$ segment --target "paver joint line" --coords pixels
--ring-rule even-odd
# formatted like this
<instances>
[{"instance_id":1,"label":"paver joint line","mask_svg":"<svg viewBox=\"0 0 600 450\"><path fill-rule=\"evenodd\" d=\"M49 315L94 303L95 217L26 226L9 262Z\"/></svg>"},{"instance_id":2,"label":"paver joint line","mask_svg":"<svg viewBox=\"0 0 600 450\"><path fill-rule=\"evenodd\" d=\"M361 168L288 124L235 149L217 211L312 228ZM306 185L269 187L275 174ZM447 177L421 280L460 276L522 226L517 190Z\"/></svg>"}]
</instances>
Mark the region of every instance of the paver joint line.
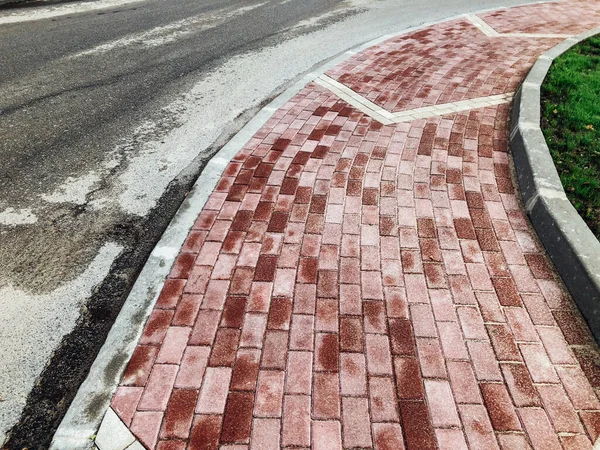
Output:
<instances>
[{"instance_id":1,"label":"paver joint line","mask_svg":"<svg viewBox=\"0 0 600 450\"><path fill-rule=\"evenodd\" d=\"M220 156L203 189L208 196L170 270L104 418L128 429L138 441L124 444L153 449L358 448L435 449L593 448L600 432L598 348L553 269L528 222L512 180L508 143L519 135L508 131L511 98L537 57L557 43L559 34L578 34L600 17L600 8L590 1L572 1L499 10L428 26L349 53L322 75L308 74L293 93L264 111L265 117L239 139L245 144ZM514 32L509 46L481 32L501 36Z\"/></svg>"}]
</instances>

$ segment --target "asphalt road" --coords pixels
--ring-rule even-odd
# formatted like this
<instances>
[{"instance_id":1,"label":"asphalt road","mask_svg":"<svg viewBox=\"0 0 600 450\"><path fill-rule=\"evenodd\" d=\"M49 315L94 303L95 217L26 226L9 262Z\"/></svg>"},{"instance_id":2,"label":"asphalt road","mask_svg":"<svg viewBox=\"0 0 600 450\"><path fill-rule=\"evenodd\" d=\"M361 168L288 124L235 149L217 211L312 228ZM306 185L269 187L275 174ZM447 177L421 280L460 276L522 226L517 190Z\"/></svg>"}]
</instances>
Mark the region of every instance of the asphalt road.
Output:
<instances>
[{"instance_id":1,"label":"asphalt road","mask_svg":"<svg viewBox=\"0 0 600 450\"><path fill-rule=\"evenodd\" d=\"M525 2L513 0L199 0L103 0L48 7L0 9L0 362L0 444L6 439L7 448L45 448L87 370L145 260L208 158L267 101L298 76L323 61L361 43L390 32L463 13ZM95 10L102 1L108 7Z\"/></svg>"}]
</instances>

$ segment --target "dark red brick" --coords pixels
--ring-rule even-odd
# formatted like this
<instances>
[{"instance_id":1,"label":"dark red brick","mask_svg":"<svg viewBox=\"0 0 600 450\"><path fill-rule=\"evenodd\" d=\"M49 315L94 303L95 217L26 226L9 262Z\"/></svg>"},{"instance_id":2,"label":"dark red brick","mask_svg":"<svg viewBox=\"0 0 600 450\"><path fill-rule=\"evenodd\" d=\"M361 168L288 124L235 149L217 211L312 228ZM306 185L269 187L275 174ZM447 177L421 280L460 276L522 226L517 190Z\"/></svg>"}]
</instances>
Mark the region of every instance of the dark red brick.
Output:
<instances>
[{"instance_id":1,"label":"dark red brick","mask_svg":"<svg viewBox=\"0 0 600 450\"><path fill-rule=\"evenodd\" d=\"M311 153L309 152L298 152L292 161L292 164L296 164L304 166L308 161L310 159Z\"/></svg>"},{"instance_id":2,"label":"dark red brick","mask_svg":"<svg viewBox=\"0 0 600 450\"><path fill-rule=\"evenodd\" d=\"M195 407L198 396L198 390L192 390L174 389L171 395L166 411L160 434L160 438L175 439L187 439L189 434L192 423Z\"/></svg>"},{"instance_id":3,"label":"dark red brick","mask_svg":"<svg viewBox=\"0 0 600 450\"><path fill-rule=\"evenodd\" d=\"M248 186L244 185L234 185L229 188L229 190L228 194L226 198L227 201L240 202L242 201L248 189Z\"/></svg>"},{"instance_id":4,"label":"dark red brick","mask_svg":"<svg viewBox=\"0 0 600 450\"><path fill-rule=\"evenodd\" d=\"M475 229L476 233L479 244L482 251L489 251L496 252L500 250L496 237L493 230L489 229Z\"/></svg>"},{"instance_id":5,"label":"dark red brick","mask_svg":"<svg viewBox=\"0 0 600 450\"><path fill-rule=\"evenodd\" d=\"M483 196L480 192L469 191L465 193L466 201L469 209L484 209L485 205L484 201Z\"/></svg>"},{"instance_id":6,"label":"dark red brick","mask_svg":"<svg viewBox=\"0 0 600 450\"><path fill-rule=\"evenodd\" d=\"M349 179L348 182L347 186L346 193L348 196L360 196L362 191L362 184L361 180L355 180Z\"/></svg>"},{"instance_id":7,"label":"dark red brick","mask_svg":"<svg viewBox=\"0 0 600 450\"><path fill-rule=\"evenodd\" d=\"M405 400L420 400L424 399L424 391L418 359L414 358L395 357L394 361L396 380L398 398Z\"/></svg>"},{"instance_id":8,"label":"dark red brick","mask_svg":"<svg viewBox=\"0 0 600 450\"><path fill-rule=\"evenodd\" d=\"M454 227L456 231L457 235L459 239L463 239L476 240L476 235L471 220L467 218L455 218L454 221Z\"/></svg>"},{"instance_id":9,"label":"dark red brick","mask_svg":"<svg viewBox=\"0 0 600 450\"><path fill-rule=\"evenodd\" d=\"M240 350L236 359L231 381L231 389L234 390L255 391L256 387L256 383L258 378L260 358L260 350Z\"/></svg>"},{"instance_id":10,"label":"dark red brick","mask_svg":"<svg viewBox=\"0 0 600 450\"><path fill-rule=\"evenodd\" d=\"M294 195L299 182L300 181L296 178L291 178L285 177L281 185L280 194L285 195Z\"/></svg>"},{"instance_id":11,"label":"dark red brick","mask_svg":"<svg viewBox=\"0 0 600 450\"><path fill-rule=\"evenodd\" d=\"M540 279L553 279L553 272L551 268L550 268L546 259L543 254L525 253L524 256L535 278Z\"/></svg>"},{"instance_id":12,"label":"dark red brick","mask_svg":"<svg viewBox=\"0 0 600 450\"><path fill-rule=\"evenodd\" d=\"M315 359L317 365L325 371L332 372L338 372L339 361L338 338L337 334L328 334L323 334L317 335L316 352Z\"/></svg>"},{"instance_id":13,"label":"dark red brick","mask_svg":"<svg viewBox=\"0 0 600 450\"><path fill-rule=\"evenodd\" d=\"M381 216L379 226L381 236L397 236L397 227L394 218L391 216Z\"/></svg>"},{"instance_id":14,"label":"dark red brick","mask_svg":"<svg viewBox=\"0 0 600 450\"><path fill-rule=\"evenodd\" d=\"M268 329L274 329L285 330L289 329L292 310L292 303L291 299L283 298L273 298L271 301L267 325Z\"/></svg>"},{"instance_id":15,"label":"dark red brick","mask_svg":"<svg viewBox=\"0 0 600 450\"><path fill-rule=\"evenodd\" d=\"M582 321L578 314L574 314L571 310L563 309L565 310L554 310L552 313L566 340L569 345L589 345L592 341L586 325Z\"/></svg>"},{"instance_id":16,"label":"dark red brick","mask_svg":"<svg viewBox=\"0 0 600 450\"><path fill-rule=\"evenodd\" d=\"M313 151L311 155L311 158L318 159L323 159L327 155L329 151L329 147L321 145L318 145Z\"/></svg>"},{"instance_id":17,"label":"dark red brick","mask_svg":"<svg viewBox=\"0 0 600 450\"><path fill-rule=\"evenodd\" d=\"M326 205L327 199L325 196L313 196L311 202L309 212L313 214L324 214L326 209Z\"/></svg>"},{"instance_id":18,"label":"dark red brick","mask_svg":"<svg viewBox=\"0 0 600 450\"><path fill-rule=\"evenodd\" d=\"M129 386L145 386L151 371L153 365L159 350L159 347L154 346L138 345L135 349L127 366L121 384Z\"/></svg>"},{"instance_id":19,"label":"dark red brick","mask_svg":"<svg viewBox=\"0 0 600 450\"><path fill-rule=\"evenodd\" d=\"M389 319L389 333L391 345L391 350L393 355L408 356L416 356L416 346L412 326L410 320L398 319Z\"/></svg>"},{"instance_id":20,"label":"dark red brick","mask_svg":"<svg viewBox=\"0 0 600 450\"><path fill-rule=\"evenodd\" d=\"M234 183L234 184L245 185L250 185L254 172L253 170L243 169L242 169L236 177Z\"/></svg>"},{"instance_id":21,"label":"dark red brick","mask_svg":"<svg viewBox=\"0 0 600 450\"><path fill-rule=\"evenodd\" d=\"M247 301L246 297L240 297L228 296L226 300L222 316L221 327L236 328L241 328L243 321Z\"/></svg>"},{"instance_id":22,"label":"dark red brick","mask_svg":"<svg viewBox=\"0 0 600 450\"><path fill-rule=\"evenodd\" d=\"M282 151L283 151L288 147L292 140L288 139L278 138L275 142L272 147L273 150Z\"/></svg>"},{"instance_id":23,"label":"dark red brick","mask_svg":"<svg viewBox=\"0 0 600 450\"><path fill-rule=\"evenodd\" d=\"M277 263L278 257L273 255L267 255L263 254L259 256L256 268L254 275L254 281L273 281L275 273L277 267Z\"/></svg>"},{"instance_id":24,"label":"dark red brick","mask_svg":"<svg viewBox=\"0 0 600 450\"><path fill-rule=\"evenodd\" d=\"M502 306L523 306L515 284L511 278L506 278L492 277L491 279L498 298L499 302Z\"/></svg>"},{"instance_id":25,"label":"dark red brick","mask_svg":"<svg viewBox=\"0 0 600 450\"><path fill-rule=\"evenodd\" d=\"M462 182L462 172L458 169L448 169L446 172L446 179L447 183L452 184L461 184Z\"/></svg>"},{"instance_id":26,"label":"dark red brick","mask_svg":"<svg viewBox=\"0 0 600 450\"><path fill-rule=\"evenodd\" d=\"M253 269L249 268L237 268L234 273L231 283L230 288L230 294L241 294L245 295L249 294L253 278L254 273Z\"/></svg>"},{"instance_id":27,"label":"dark red brick","mask_svg":"<svg viewBox=\"0 0 600 450\"><path fill-rule=\"evenodd\" d=\"M362 204L365 205L371 205L375 206L378 205L379 195L378 189L374 188L365 188L364 190L363 188Z\"/></svg>"},{"instance_id":28,"label":"dark red brick","mask_svg":"<svg viewBox=\"0 0 600 450\"><path fill-rule=\"evenodd\" d=\"M258 166L255 171L255 172L254 176L258 178L268 178L270 175L273 169L274 165L263 161Z\"/></svg>"},{"instance_id":29,"label":"dark red brick","mask_svg":"<svg viewBox=\"0 0 600 450\"><path fill-rule=\"evenodd\" d=\"M273 213L274 203L261 201L258 204L254 212L253 221L269 221L271 217L272 211Z\"/></svg>"},{"instance_id":30,"label":"dark red brick","mask_svg":"<svg viewBox=\"0 0 600 450\"><path fill-rule=\"evenodd\" d=\"M424 402L417 402L399 401L402 426L404 433L406 448L409 450L437 450L437 442L432 425L431 420L427 406Z\"/></svg>"},{"instance_id":31,"label":"dark red brick","mask_svg":"<svg viewBox=\"0 0 600 450\"><path fill-rule=\"evenodd\" d=\"M422 238L436 238L435 224L432 218L418 218L417 221L418 236Z\"/></svg>"},{"instance_id":32,"label":"dark red brick","mask_svg":"<svg viewBox=\"0 0 600 450\"><path fill-rule=\"evenodd\" d=\"M238 329L226 328L222 328L217 331L214 345L211 354L209 362L209 366L215 367L216 366L225 366L232 367L235 360L236 353L240 335L240 331Z\"/></svg>"},{"instance_id":33,"label":"dark red brick","mask_svg":"<svg viewBox=\"0 0 600 450\"><path fill-rule=\"evenodd\" d=\"M486 408L491 420L492 426L496 431L520 431L522 429L506 387L502 384L492 384L482 383L480 386Z\"/></svg>"},{"instance_id":34,"label":"dark red brick","mask_svg":"<svg viewBox=\"0 0 600 450\"><path fill-rule=\"evenodd\" d=\"M194 253L180 253L174 263L169 275L169 278L178 279L184 279L188 278L193 267L197 255Z\"/></svg>"},{"instance_id":35,"label":"dark red brick","mask_svg":"<svg viewBox=\"0 0 600 450\"><path fill-rule=\"evenodd\" d=\"M297 278L298 282L303 283L308 283L313 284L317 282L317 275L318 259L314 258L301 258L299 264Z\"/></svg>"},{"instance_id":36,"label":"dark red brick","mask_svg":"<svg viewBox=\"0 0 600 450\"><path fill-rule=\"evenodd\" d=\"M191 450L218 450L219 446L219 438L221 431L221 424L222 416L216 415L198 415L196 417L191 431L188 449Z\"/></svg>"},{"instance_id":37,"label":"dark red brick","mask_svg":"<svg viewBox=\"0 0 600 450\"><path fill-rule=\"evenodd\" d=\"M340 349L344 352L364 352L364 338L362 325L360 317L342 316L344 317L340 317Z\"/></svg>"},{"instance_id":38,"label":"dark red brick","mask_svg":"<svg viewBox=\"0 0 600 450\"><path fill-rule=\"evenodd\" d=\"M424 262L442 262L442 257L441 252L438 241L435 239L419 239L419 242L421 250L421 257Z\"/></svg>"},{"instance_id":39,"label":"dark red brick","mask_svg":"<svg viewBox=\"0 0 600 450\"><path fill-rule=\"evenodd\" d=\"M249 229L253 218L254 212L247 210L239 211L238 210L230 227L230 231L240 231L244 232Z\"/></svg>"},{"instance_id":40,"label":"dark red brick","mask_svg":"<svg viewBox=\"0 0 600 450\"><path fill-rule=\"evenodd\" d=\"M284 232L288 222L289 217L289 213L280 211L274 211L272 214L271 219L269 223L267 231L269 232L282 233Z\"/></svg>"},{"instance_id":41,"label":"dark red brick","mask_svg":"<svg viewBox=\"0 0 600 450\"><path fill-rule=\"evenodd\" d=\"M185 280L181 279L167 279L165 282L160 295L158 299L156 304L156 308L161 309L171 309L175 308L182 294L185 284Z\"/></svg>"}]
</instances>

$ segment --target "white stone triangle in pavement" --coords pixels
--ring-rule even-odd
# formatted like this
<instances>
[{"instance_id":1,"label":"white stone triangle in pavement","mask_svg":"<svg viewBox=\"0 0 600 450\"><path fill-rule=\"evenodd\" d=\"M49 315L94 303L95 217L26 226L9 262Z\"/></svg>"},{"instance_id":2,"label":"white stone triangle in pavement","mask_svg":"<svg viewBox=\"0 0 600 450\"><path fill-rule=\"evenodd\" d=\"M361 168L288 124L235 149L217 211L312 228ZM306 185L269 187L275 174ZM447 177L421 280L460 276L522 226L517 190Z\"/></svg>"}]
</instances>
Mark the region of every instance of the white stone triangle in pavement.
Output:
<instances>
[{"instance_id":1,"label":"white stone triangle in pavement","mask_svg":"<svg viewBox=\"0 0 600 450\"><path fill-rule=\"evenodd\" d=\"M128 428L121 420L111 407L109 407L103 419L100 427L95 439L95 445L100 450L145 450L144 446L138 441Z\"/></svg>"},{"instance_id":2,"label":"white stone triangle in pavement","mask_svg":"<svg viewBox=\"0 0 600 450\"><path fill-rule=\"evenodd\" d=\"M387 125L415 120L441 116L454 113L503 104L511 101L513 97L513 93L502 94L442 104L423 107L394 113L387 111L339 82L325 75L322 75L314 81L318 84L332 92L355 108L381 123Z\"/></svg>"}]
</instances>

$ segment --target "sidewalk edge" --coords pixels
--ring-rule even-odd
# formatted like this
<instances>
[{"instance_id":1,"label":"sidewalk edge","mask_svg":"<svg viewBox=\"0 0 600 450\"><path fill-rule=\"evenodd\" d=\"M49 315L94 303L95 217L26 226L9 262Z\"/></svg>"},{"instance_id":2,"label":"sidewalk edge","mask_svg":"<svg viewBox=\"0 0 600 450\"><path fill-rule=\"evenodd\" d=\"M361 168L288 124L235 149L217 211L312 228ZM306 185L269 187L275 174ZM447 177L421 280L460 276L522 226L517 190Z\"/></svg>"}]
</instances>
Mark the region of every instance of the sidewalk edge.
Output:
<instances>
[{"instance_id":1,"label":"sidewalk edge","mask_svg":"<svg viewBox=\"0 0 600 450\"><path fill-rule=\"evenodd\" d=\"M435 25L463 18L470 14L478 14L512 8L508 7L497 7L457 15L407 28L381 36L352 48L328 60L323 64L303 75L261 110L222 148L208 162L147 260L95 360L53 437L50 450L75 450L90 449L94 447L94 439L127 364L143 331L143 327L152 310L172 265L192 226L218 182L223 171L231 159L277 110L307 85L330 69L357 53L387 40ZM553 0L538 0L514 6L515 7L545 3ZM139 325L132 330L131 324Z\"/></svg>"},{"instance_id":2,"label":"sidewalk edge","mask_svg":"<svg viewBox=\"0 0 600 450\"><path fill-rule=\"evenodd\" d=\"M581 41L600 32L599 27L568 39L541 55L516 93L511 116L510 145L515 165L517 177L526 211L538 235L561 277L587 322L596 340L600 343L600 256L600 243L567 198L540 126L541 115L540 92L542 83L548 72L553 60Z\"/></svg>"}]
</instances>

